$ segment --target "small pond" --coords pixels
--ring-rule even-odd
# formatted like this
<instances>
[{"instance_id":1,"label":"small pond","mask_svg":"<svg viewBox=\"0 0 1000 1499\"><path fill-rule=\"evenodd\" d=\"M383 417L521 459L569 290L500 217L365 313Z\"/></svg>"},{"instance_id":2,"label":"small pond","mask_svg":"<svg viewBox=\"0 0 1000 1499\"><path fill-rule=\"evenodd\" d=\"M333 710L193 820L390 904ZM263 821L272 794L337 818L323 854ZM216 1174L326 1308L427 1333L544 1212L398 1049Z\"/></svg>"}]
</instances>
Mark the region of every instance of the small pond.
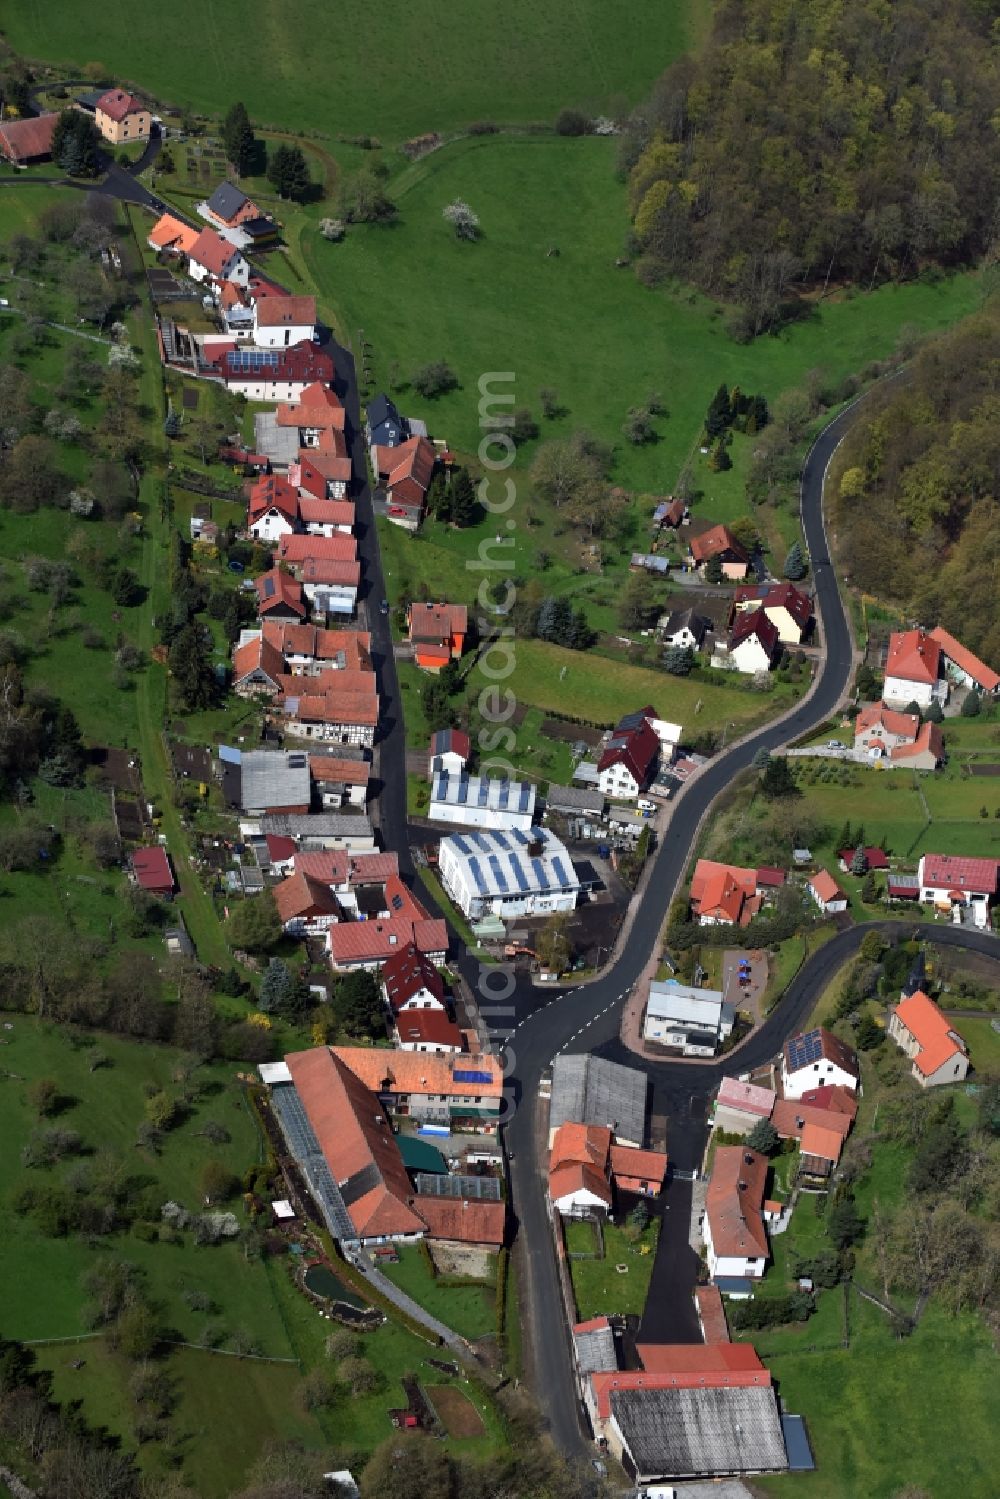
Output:
<instances>
[{"instance_id":1,"label":"small pond","mask_svg":"<svg viewBox=\"0 0 1000 1499\"><path fill-rule=\"evenodd\" d=\"M324 1263L311 1265L305 1272L304 1283L308 1290L315 1295L331 1301L339 1301L360 1309L366 1305L352 1288L336 1274L330 1266Z\"/></svg>"}]
</instances>

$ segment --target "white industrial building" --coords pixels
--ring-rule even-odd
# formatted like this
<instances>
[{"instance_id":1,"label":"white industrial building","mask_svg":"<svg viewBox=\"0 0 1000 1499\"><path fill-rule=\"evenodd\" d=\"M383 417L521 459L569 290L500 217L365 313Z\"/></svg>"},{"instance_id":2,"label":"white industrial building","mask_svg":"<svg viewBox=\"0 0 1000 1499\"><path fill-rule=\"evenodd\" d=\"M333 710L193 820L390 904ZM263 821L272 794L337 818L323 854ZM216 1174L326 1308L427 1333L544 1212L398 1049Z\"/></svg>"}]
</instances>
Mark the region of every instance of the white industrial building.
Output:
<instances>
[{"instance_id":1,"label":"white industrial building","mask_svg":"<svg viewBox=\"0 0 1000 1499\"><path fill-rule=\"evenodd\" d=\"M650 988L643 1028L644 1039L672 1048L677 1048L686 1056L709 1057L714 1055L719 1044L730 1036L734 1027L735 1015L733 1006L724 1002L722 991L692 987L681 983L652 981Z\"/></svg>"},{"instance_id":2,"label":"white industrial building","mask_svg":"<svg viewBox=\"0 0 1000 1499\"><path fill-rule=\"evenodd\" d=\"M430 820L493 830L531 830L534 821L536 793L533 783L501 779L486 778L461 772L457 774L442 769L435 771L432 781L429 815Z\"/></svg>"},{"instance_id":3,"label":"white industrial building","mask_svg":"<svg viewBox=\"0 0 1000 1499\"><path fill-rule=\"evenodd\" d=\"M582 886L564 844L546 829L532 828L529 833L521 830L472 832L445 837L439 847L439 871L444 887L466 917L474 921L490 914L505 918L574 910Z\"/></svg>"}]
</instances>

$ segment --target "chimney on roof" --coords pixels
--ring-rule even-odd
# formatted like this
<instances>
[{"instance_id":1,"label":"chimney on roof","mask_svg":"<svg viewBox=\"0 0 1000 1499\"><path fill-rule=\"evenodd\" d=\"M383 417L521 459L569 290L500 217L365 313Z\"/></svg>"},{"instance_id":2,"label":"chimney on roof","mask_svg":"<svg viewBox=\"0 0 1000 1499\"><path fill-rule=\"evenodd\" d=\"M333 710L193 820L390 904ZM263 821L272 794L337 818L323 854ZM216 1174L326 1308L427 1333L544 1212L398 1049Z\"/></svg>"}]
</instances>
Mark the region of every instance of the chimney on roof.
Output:
<instances>
[{"instance_id":1,"label":"chimney on roof","mask_svg":"<svg viewBox=\"0 0 1000 1499\"><path fill-rule=\"evenodd\" d=\"M746 1164L751 1165L754 1163L754 1156L752 1152L748 1151L745 1154L744 1159Z\"/></svg>"}]
</instances>

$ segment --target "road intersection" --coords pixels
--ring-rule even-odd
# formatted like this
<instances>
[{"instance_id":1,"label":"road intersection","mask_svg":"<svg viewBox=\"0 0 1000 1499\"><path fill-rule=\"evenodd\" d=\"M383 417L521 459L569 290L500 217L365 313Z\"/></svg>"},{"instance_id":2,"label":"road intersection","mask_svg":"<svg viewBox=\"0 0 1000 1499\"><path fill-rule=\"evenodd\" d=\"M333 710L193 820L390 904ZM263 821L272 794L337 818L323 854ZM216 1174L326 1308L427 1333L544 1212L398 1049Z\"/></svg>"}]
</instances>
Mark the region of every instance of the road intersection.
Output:
<instances>
[{"instance_id":1,"label":"road intersection","mask_svg":"<svg viewBox=\"0 0 1000 1499\"><path fill-rule=\"evenodd\" d=\"M807 696L783 718L747 736L713 759L678 795L652 866L611 965L591 982L549 994L520 972L479 963L452 932L454 962L477 998L495 1044L503 1048L508 1104L505 1139L510 1172L512 1209L519 1246L520 1314L531 1366L527 1377L543 1409L553 1438L569 1456L592 1454L576 1389L569 1331L563 1309L545 1191L544 1133L538 1103L543 1076L559 1052L596 1052L645 1071L650 1080L653 1114L667 1119L671 1174L653 1284L667 1282L672 1293L648 1304L642 1326L647 1336L682 1341L698 1338L690 1294L698 1262L688 1243L691 1180L703 1154L709 1097L733 1062L700 1064L644 1059L627 1050L619 1038L621 1011L659 939L670 902L682 882L701 823L735 774L748 768L759 749L778 750L820 724L846 700L854 659L850 628L830 558L822 503L826 474L838 446L861 412L863 397L839 413L820 433L805 460L800 483L801 513L824 640L816 677ZM381 711L380 736L375 752L376 820L384 846L396 850L404 879L416 878L406 811L406 750L401 700L389 621L377 609L386 594L365 462L364 441L353 362L345 350L336 349L338 384L352 426L360 555L365 581L363 604L379 681ZM785 1038L804 1022L829 980L857 948L868 926L856 926L838 934L802 967L775 1011L741 1048L739 1066L743 1071L774 1058ZM916 929L923 936L996 954L991 936L926 925Z\"/></svg>"}]
</instances>

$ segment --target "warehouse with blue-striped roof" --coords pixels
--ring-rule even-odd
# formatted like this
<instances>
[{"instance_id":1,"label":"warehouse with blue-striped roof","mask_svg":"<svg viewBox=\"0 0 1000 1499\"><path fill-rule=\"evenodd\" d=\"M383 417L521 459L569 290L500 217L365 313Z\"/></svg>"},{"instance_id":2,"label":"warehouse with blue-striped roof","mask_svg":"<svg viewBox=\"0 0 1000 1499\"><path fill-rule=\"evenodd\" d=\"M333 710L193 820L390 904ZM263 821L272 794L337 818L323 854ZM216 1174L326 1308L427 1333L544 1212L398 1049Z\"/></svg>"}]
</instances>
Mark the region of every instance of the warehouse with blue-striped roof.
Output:
<instances>
[{"instance_id":1,"label":"warehouse with blue-striped roof","mask_svg":"<svg viewBox=\"0 0 1000 1499\"><path fill-rule=\"evenodd\" d=\"M475 921L491 913L504 919L574 910L582 887L565 845L548 830L534 827L526 831L519 829L469 832L450 836L441 841L439 852L439 872L446 890L467 918Z\"/></svg>"}]
</instances>

